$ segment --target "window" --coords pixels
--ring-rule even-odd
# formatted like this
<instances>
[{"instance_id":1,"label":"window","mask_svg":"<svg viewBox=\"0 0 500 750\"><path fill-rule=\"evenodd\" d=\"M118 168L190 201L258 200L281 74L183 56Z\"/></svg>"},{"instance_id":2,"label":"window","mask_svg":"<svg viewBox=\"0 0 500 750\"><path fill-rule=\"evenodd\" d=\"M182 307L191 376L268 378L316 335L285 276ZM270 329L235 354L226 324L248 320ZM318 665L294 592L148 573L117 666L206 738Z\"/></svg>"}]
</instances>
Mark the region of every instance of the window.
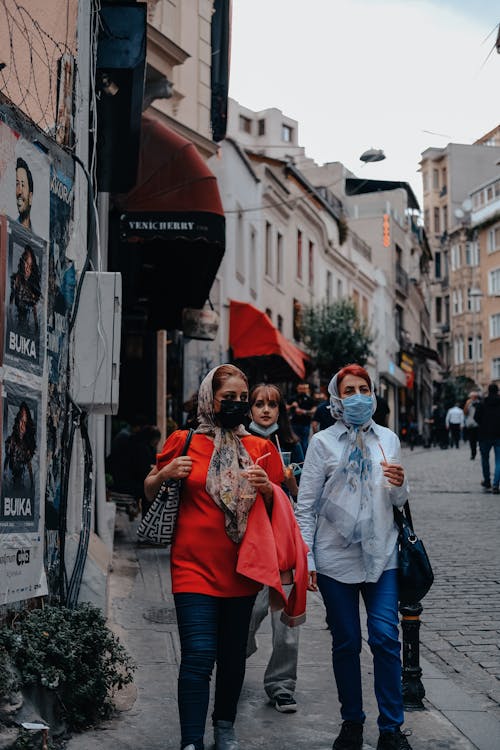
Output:
<instances>
[{"instance_id":1,"label":"window","mask_svg":"<svg viewBox=\"0 0 500 750\"><path fill-rule=\"evenodd\" d=\"M424 171L422 174L423 192L428 192L429 187L428 172Z\"/></svg>"},{"instance_id":2,"label":"window","mask_svg":"<svg viewBox=\"0 0 500 750\"><path fill-rule=\"evenodd\" d=\"M467 359L471 362L474 358L474 353L473 338L472 336L468 336L467 343Z\"/></svg>"},{"instance_id":3,"label":"window","mask_svg":"<svg viewBox=\"0 0 500 750\"><path fill-rule=\"evenodd\" d=\"M343 296L343 284L341 279L338 279L337 282L337 299L341 299Z\"/></svg>"},{"instance_id":4,"label":"window","mask_svg":"<svg viewBox=\"0 0 500 750\"><path fill-rule=\"evenodd\" d=\"M257 255L256 230L251 226L250 233L250 243L249 266L249 283L251 295L255 298L257 289Z\"/></svg>"},{"instance_id":5,"label":"window","mask_svg":"<svg viewBox=\"0 0 500 750\"><path fill-rule=\"evenodd\" d=\"M262 119L258 120L258 135L261 136L265 135L266 130L266 126L265 119Z\"/></svg>"},{"instance_id":6,"label":"window","mask_svg":"<svg viewBox=\"0 0 500 750\"><path fill-rule=\"evenodd\" d=\"M463 336L460 335L454 339L454 362L456 365L464 363L464 341Z\"/></svg>"},{"instance_id":7,"label":"window","mask_svg":"<svg viewBox=\"0 0 500 750\"><path fill-rule=\"evenodd\" d=\"M489 272L488 277L488 293L491 295L495 295L500 294L500 267Z\"/></svg>"},{"instance_id":8,"label":"window","mask_svg":"<svg viewBox=\"0 0 500 750\"><path fill-rule=\"evenodd\" d=\"M276 281L279 286L283 286L283 236L280 232L277 235L277 254L276 277Z\"/></svg>"},{"instance_id":9,"label":"window","mask_svg":"<svg viewBox=\"0 0 500 750\"><path fill-rule=\"evenodd\" d=\"M500 248L500 226L496 226L496 227L489 229L487 237L487 249L488 253L494 252Z\"/></svg>"},{"instance_id":10,"label":"window","mask_svg":"<svg viewBox=\"0 0 500 750\"><path fill-rule=\"evenodd\" d=\"M500 338L500 314L495 314L490 316L490 339Z\"/></svg>"},{"instance_id":11,"label":"window","mask_svg":"<svg viewBox=\"0 0 500 750\"><path fill-rule=\"evenodd\" d=\"M302 234L301 230L297 230L297 240L296 257L296 261L297 265L296 274L298 279L302 279L302 262L303 264L302 257Z\"/></svg>"},{"instance_id":12,"label":"window","mask_svg":"<svg viewBox=\"0 0 500 750\"><path fill-rule=\"evenodd\" d=\"M281 139L286 143L291 143L292 141L293 133L293 129L289 126L285 124L282 124L281 135Z\"/></svg>"},{"instance_id":13,"label":"window","mask_svg":"<svg viewBox=\"0 0 500 750\"><path fill-rule=\"evenodd\" d=\"M325 295L327 304L331 304L332 300L333 280L332 272L327 269L326 280L326 288Z\"/></svg>"},{"instance_id":14,"label":"window","mask_svg":"<svg viewBox=\"0 0 500 750\"><path fill-rule=\"evenodd\" d=\"M442 298L440 297L436 297L435 300L435 315L437 325L442 323Z\"/></svg>"},{"instance_id":15,"label":"window","mask_svg":"<svg viewBox=\"0 0 500 750\"><path fill-rule=\"evenodd\" d=\"M461 247L459 244L451 245L451 270L457 270L461 265Z\"/></svg>"},{"instance_id":16,"label":"window","mask_svg":"<svg viewBox=\"0 0 500 750\"><path fill-rule=\"evenodd\" d=\"M251 119L240 114L239 117L239 130L250 134L252 129L252 121Z\"/></svg>"},{"instance_id":17,"label":"window","mask_svg":"<svg viewBox=\"0 0 500 750\"><path fill-rule=\"evenodd\" d=\"M314 243L311 241L309 241L308 254L308 283L310 288L313 287L314 281Z\"/></svg>"},{"instance_id":18,"label":"window","mask_svg":"<svg viewBox=\"0 0 500 750\"><path fill-rule=\"evenodd\" d=\"M265 312L267 316L268 316L271 321L272 319L272 310L270 308L266 308Z\"/></svg>"},{"instance_id":19,"label":"window","mask_svg":"<svg viewBox=\"0 0 500 750\"><path fill-rule=\"evenodd\" d=\"M433 189L438 190L439 190L439 170L437 169L433 169Z\"/></svg>"},{"instance_id":20,"label":"window","mask_svg":"<svg viewBox=\"0 0 500 750\"><path fill-rule=\"evenodd\" d=\"M458 312L458 303L457 294L456 290L452 290L452 307L453 315L457 314Z\"/></svg>"},{"instance_id":21,"label":"window","mask_svg":"<svg viewBox=\"0 0 500 750\"><path fill-rule=\"evenodd\" d=\"M497 357L492 359L492 379L500 379L500 357Z\"/></svg>"},{"instance_id":22,"label":"window","mask_svg":"<svg viewBox=\"0 0 500 750\"><path fill-rule=\"evenodd\" d=\"M235 245L239 252L239 259L235 268L235 273L236 277L240 283L244 283L245 279L246 253L244 229L245 229L244 224L243 213L239 209L236 222L236 232Z\"/></svg>"},{"instance_id":23,"label":"window","mask_svg":"<svg viewBox=\"0 0 500 750\"><path fill-rule=\"evenodd\" d=\"M461 314L463 311L463 300L462 289L458 287L457 292L457 293L458 314Z\"/></svg>"},{"instance_id":24,"label":"window","mask_svg":"<svg viewBox=\"0 0 500 750\"><path fill-rule=\"evenodd\" d=\"M360 307L360 296L358 291L357 290L353 290L352 296L353 302L358 313L359 315Z\"/></svg>"},{"instance_id":25,"label":"window","mask_svg":"<svg viewBox=\"0 0 500 750\"><path fill-rule=\"evenodd\" d=\"M444 189L447 187L447 170L445 166L442 170L441 175L441 188Z\"/></svg>"},{"instance_id":26,"label":"window","mask_svg":"<svg viewBox=\"0 0 500 750\"><path fill-rule=\"evenodd\" d=\"M469 266L476 266L479 264L479 260L478 243L475 241L468 241L465 245L465 264Z\"/></svg>"},{"instance_id":27,"label":"window","mask_svg":"<svg viewBox=\"0 0 500 750\"><path fill-rule=\"evenodd\" d=\"M448 227L448 211L447 206L444 206L442 210L443 226L443 231L447 231Z\"/></svg>"},{"instance_id":28,"label":"window","mask_svg":"<svg viewBox=\"0 0 500 750\"><path fill-rule=\"evenodd\" d=\"M434 260L435 262L435 278L440 280L441 276L441 253L438 251L436 251Z\"/></svg>"},{"instance_id":29,"label":"window","mask_svg":"<svg viewBox=\"0 0 500 750\"><path fill-rule=\"evenodd\" d=\"M277 327L278 331L283 332L283 316L279 314L277 316Z\"/></svg>"},{"instance_id":30,"label":"window","mask_svg":"<svg viewBox=\"0 0 500 750\"><path fill-rule=\"evenodd\" d=\"M268 278L272 278L272 228L270 223L266 221L265 232L265 274Z\"/></svg>"},{"instance_id":31,"label":"window","mask_svg":"<svg viewBox=\"0 0 500 750\"><path fill-rule=\"evenodd\" d=\"M438 207L434 207L434 230L435 234L440 234L440 210Z\"/></svg>"},{"instance_id":32,"label":"window","mask_svg":"<svg viewBox=\"0 0 500 750\"><path fill-rule=\"evenodd\" d=\"M477 289L471 287L467 289L467 307L468 311L473 312L480 312L480 301L481 295L477 293Z\"/></svg>"},{"instance_id":33,"label":"window","mask_svg":"<svg viewBox=\"0 0 500 750\"><path fill-rule=\"evenodd\" d=\"M484 360L483 359L483 345L482 336L481 334L476 337L476 341L477 359L480 361Z\"/></svg>"},{"instance_id":34,"label":"window","mask_svg":"<svg viewBox=\"0 0 500 750\"><path fill-rule=\"evenodd\" d=\"M427 207L424 211L424 226L427 232L428 230L429 232L429 210Z\"/></svg>"},{"instance_id":35,"label":"window","mask_svg":"<svg viewBox=\"0 0 500 750\"><path fill-rule=\"evenodd\" d=\"M362 314L364 321L368 321L369 316L368 315L368 300L364 295L362 298Z\"/></svg>"}]
</instances>

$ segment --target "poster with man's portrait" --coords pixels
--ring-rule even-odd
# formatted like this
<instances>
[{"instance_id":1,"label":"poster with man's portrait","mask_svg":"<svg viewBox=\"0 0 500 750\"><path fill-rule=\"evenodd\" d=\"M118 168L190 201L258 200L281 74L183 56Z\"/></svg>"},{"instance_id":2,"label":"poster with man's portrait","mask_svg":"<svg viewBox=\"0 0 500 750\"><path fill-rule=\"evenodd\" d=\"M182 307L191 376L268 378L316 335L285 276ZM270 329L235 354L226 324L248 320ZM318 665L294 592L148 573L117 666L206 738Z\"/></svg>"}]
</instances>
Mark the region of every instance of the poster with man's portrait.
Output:
<instances>
[{"instance_id":1,"label":"poster with man's portrait","mask_svg":"<svg viewBox=\"0 0 500 750\"><path fill-rule=\"evenodd\" d=\"M5 281L5 297L4 364L39 375L43 372L46 338L47 257L45 242L31 235L16 223L9 220L7 232L7 251Z\"/></svg>"},{"instance_id":2,"label":"poster with man's portrait","mask_svg":"<svg viewBox=\"0 0 500 750\"><path fill-rule=\"evenodd\" d=\"M22 385L5 381L2 386L3 416L1 455L2 460L0 502L0 533L20 533L37 532L39 528L40 506L40 461L41 439L41 394Z\"/></svg>"},{"instance_id":3,"label":"poster with man's portrait","mask_svg":"<svg viewBox=\"0 0 500 750\"><path fill-rule=\"evenodd\" d=\"M50 177L50 158L43 150L21 137L4 122L0 122L0 213L4 213L29 232L46 240L49 240L50 210L50 197L49 193Z\"/></svg>"}]
</instances>

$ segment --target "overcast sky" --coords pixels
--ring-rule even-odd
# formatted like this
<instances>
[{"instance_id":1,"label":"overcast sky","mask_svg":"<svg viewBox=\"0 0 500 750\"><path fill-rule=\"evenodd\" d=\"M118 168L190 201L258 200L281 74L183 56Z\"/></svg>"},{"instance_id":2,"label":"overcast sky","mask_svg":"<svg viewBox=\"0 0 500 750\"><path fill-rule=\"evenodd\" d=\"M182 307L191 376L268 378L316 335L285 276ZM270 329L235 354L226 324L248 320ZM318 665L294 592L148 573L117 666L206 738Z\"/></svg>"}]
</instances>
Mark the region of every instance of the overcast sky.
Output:
<instances>
[{"instance_id":1,"label":"overcast sky","mask_svg":"<svg viewBox=\"0 0 500 750\"><path fill-rule=\"evenodd\" d=\"M421 151L430 146L445 146L448 142L470 143L500 123L500 57L494 48L500 15L499 0L233 0L233 12L230 96L253 111L276 107L299 122L299 144L319 163L339 160L360 177L409 181L421 202L421 182L418 167ZM358 159L362 152L371 147L384 149L387 159L382 162L365 165Z\"/></svg>"}]
</instances>

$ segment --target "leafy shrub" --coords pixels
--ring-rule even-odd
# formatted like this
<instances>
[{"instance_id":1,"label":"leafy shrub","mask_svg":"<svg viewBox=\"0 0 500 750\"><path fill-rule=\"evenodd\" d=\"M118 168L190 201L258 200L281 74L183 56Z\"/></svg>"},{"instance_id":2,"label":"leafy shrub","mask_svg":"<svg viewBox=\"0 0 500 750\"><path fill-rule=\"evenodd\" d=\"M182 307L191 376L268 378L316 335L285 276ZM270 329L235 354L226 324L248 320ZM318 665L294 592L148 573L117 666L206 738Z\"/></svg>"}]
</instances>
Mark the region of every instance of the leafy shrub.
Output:
<instances>
[{"instance_id":1,"label":"leafy shrub","mask_svg":"<svg viewBox=\"0 0 500 750\"><path fill-rule=\"evenodd\" d=\"M135 666L116 636L107 628L104 617L100 610L88 603L74 609L52 606L25 612L13 622L12 626L0 628L0 652L3 647L10 655L20 674L22 686L41 685L55 691L62 709L62 713L70 728L79 729L109 717L114 709L113 693L132 681Z\"/></svg>"}]
</instances>

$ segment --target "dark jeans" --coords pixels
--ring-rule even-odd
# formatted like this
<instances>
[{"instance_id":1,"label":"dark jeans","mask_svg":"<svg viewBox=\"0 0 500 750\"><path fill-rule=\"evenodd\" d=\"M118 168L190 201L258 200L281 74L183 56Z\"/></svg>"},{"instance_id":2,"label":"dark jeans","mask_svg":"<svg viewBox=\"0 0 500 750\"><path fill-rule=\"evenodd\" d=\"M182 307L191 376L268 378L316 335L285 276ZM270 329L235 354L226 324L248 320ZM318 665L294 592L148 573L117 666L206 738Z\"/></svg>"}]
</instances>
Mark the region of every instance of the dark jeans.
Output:
<instances>
[{"instance_id":1,"label":"dark jeans","mask_svg":"<svg viewBox=\"0 0 500 750\"><path fill-rule=\"evenodd\" d=\"M327 622L332 634L332 659L343 721L364 722L365 716L363 709L360 658L362 643L359 606L359 595L363 597L367 614L368 642L373 655L374 669L374 687L379 710L378 725L380 731L396 731L404 722L401 676L401 665L399 635L397 570L387 570L376 583L345 584L319 573L317 577L318 585L327 610Z\"/></svg>"},{"instance_id":2,"label":"dark jeans","mask_svg":"<svg viewBox=\"0 0 500 750\"><path fill-rule=\"evenodd\" d=\"M471 454L471 458L475 458L477 453L478 431L478 427L467 427L467 438L469 442L470 446Z\"/></svg>"},{"instance_id":3,"label":"dark jeans","mask_svg":"<svg viewBox=\"0 0 500 750\"><path fill-rule=\"evenodd\" d=\"M459 448L460 436L461 432L461 428L460 424L450 423L449 429L450 433L450 439L452 448L453 447Z\"/></svg>"},{"instance_id":4,"label":"dark jeans","mask_svg":"<svg viewBox=\"0 0 500 750\"><path fill-rule=\"evenodd\" d=\"M493 487L499 487L500 481L500 438L493 438L491 439L482 439L479 441L479 445L481 456L483 477L485 485L488 486L491 484L490 463L489 458L492 447L494 451L495 468L494 469Z\"/></svg>"},{"instance_id":5,"label":"dark jeans","mask_svg":"<svg viewBox=\"0 0 500 750\"><path fill-rule=\"evenodd\" d=\"M222 720L234 722L239 698L245 674L246 649L250 619L256 596L226 598L190 593L179 593L174 595L181 646L181 662L178 681L178 704L181 728L182 747L193 744L196 750L204 750L203 740L209 701L210 681L214 665L217 664L213 721Z\"/></svg>"}]
</instances>

